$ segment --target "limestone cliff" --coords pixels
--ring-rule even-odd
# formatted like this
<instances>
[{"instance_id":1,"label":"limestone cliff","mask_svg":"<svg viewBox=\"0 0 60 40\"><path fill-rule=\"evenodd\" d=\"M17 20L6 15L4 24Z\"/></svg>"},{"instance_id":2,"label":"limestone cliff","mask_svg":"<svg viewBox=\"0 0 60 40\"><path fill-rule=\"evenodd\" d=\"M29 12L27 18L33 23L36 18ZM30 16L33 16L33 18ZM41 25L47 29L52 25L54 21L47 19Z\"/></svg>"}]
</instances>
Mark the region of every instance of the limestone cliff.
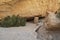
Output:
<instances>
[{"instance_id":1,"label":"limestone cliff","mask_svg":"<svg viewBox=\"0 0 60 40\"><path fill-rule=\"evenodd\" d=\"M4 17L5 16L14 14L15 15L19 14L21 16L26 17L30 17L40 15L45 16L46 15L46 11L50 10L48 11L54 11L55 12L58 8L58 1L56 0L13 0L5 1L7 2L0 0L3 2L0 2L1 3L0 6L0 17Z\"/></svg>"}]
</instances>

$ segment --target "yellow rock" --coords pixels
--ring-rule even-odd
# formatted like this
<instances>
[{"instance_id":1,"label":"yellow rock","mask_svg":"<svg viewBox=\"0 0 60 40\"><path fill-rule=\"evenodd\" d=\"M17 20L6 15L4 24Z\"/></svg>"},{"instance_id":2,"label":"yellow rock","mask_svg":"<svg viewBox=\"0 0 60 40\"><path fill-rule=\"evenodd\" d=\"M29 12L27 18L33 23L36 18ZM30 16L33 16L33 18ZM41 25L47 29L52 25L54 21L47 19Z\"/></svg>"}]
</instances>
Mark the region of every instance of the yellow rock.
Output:
<instances>
[{"instance_id":1,"label":"yellow rock","mask_svg":"<svg viewBox=\"0 0 60 40\"><path fill-rule=\"evenodd\" d=\"M8 14L8 15L13 15L14 14L14 15L18 15L19 14L20 16L22 16L22 17L32 17L32 16L38 16L38 15L46 16L46 11L50 10L49 11L52 11L55 12L59 8L58 1L57 0L9 0L10 1L6 0L6 3L5 0L3 1L1 0L2 1L2 4L0 5L0 13L2 15L2 17L5 17L3 15L7 15ZM5 11L7 11L6 13ZM1 2L0 3L1 3ZM4 3L5 2L5 3ZM4 3L4 4L3 3ZM1 16L0 17L1 17Z\"/></svg>"}]
</instances>

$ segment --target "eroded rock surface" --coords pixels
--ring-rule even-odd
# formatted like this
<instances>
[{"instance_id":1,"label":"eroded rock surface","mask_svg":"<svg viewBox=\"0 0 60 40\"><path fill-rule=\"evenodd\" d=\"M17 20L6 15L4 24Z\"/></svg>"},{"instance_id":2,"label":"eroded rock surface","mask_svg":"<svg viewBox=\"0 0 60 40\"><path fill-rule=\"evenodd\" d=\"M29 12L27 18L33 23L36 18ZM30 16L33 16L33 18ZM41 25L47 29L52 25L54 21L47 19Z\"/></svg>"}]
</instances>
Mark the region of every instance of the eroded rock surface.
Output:
<instances>
[{"instance_id":1,"label":"eroded rock surface","mask_svg":"<svg viewBox=\"0 0 60 40\"><path fill-rule=\"evenodd\" d=\"M45 27L45 25L42 25L37 32L38 34L37 38L40 40L60 40L60 30L50 31L52 30L47 30Z\"/></svg>"},{"instance_id":2,"label":"eroded rock surface","mask_svg":"<svg viewBox=\"0 0 60 40\"><path fill-rule=\"evenodd\" d=\"M39 16L39 15L46 16L46 12L47 10L54 11L55 12L58 9L59 6L58 6L58 3L57 0L7 0L5 1L5 0L1 0L2 1L2 4L0 4L0 11L2 11L0 13L1 16L0 17L3 17L8 14L8 15L11 15L13 14L16 15L19 14L20 16L23 16L23 17L32 17L32 16L36 16L36 15ZM1 7L1 6L3 6ZM6 11L8 11L6 12ZM8 12L8 13L7 13Z\"/></svg>"},{"instance_id":3,"label":"eroded rock surface","mask_svg":"<svg viewBox=\"0 0 60 40\"><path fill-rule=\"evenodd\" d=\"M52 30L56 30L60 29L60 18L56 17L60 14L54 12L50 12L49 10L49 13L47 17L46 16L46 20L45 24L47 29L50 30L48 29ZM58 14L58 15L57 16L57 14Z\"/></svg>"}]
</instances>

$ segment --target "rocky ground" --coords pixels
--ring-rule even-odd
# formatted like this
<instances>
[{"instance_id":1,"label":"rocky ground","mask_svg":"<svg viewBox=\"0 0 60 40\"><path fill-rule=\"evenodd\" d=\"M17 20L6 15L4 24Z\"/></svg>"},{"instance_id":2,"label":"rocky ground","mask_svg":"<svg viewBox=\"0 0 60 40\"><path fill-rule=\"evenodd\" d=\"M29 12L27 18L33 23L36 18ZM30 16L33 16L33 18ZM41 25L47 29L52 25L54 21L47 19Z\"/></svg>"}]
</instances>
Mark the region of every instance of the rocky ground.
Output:
<instances>
[{"instance_id":1,"label":"rocky ground","mask_svg":"<svg viewBox=\"0 0 60 40\"><path fill-rule=\"evenodd\" d=\"M27 23L26 26L22 27L24 26L17 27L5 28L0 27L0 40L37 40L37 33L35 31L37 27L35 24L31 23Z\"/></svg>"},{"instance_id":2,"label":"rocky ground","mask_svg":"<svg viewBox=\"0 0 60 40\"><path fill-rule=\"evenodd\" d=\"M40 26L39 30L37 32L38 36L36 37L40 40L60 40L60 31L50 31L46 30L46 29L43 24L42 26Z\"/></svg>"},{"instance_id":3,"label":"rocky ground","mask_svg":"<svg viewBox=\"0 0 60 40\"><path fill-rule=\"evenodd\" d=\"M0 28L0 40L60 40L60 31L50 31L46 30L46 29L43 25L43 21L42 23L41 19L38 25L39 27L36 26L35 24L31 23L27 23L28 26L22 28L22 27L9 28ZM37 31L35 28L38 28ZM34 31L36 30L36 32ZM37 32L37 34L35 33ZM36 37L37 37L37 38L36 39Z\"/></svg>"}]
</instances>

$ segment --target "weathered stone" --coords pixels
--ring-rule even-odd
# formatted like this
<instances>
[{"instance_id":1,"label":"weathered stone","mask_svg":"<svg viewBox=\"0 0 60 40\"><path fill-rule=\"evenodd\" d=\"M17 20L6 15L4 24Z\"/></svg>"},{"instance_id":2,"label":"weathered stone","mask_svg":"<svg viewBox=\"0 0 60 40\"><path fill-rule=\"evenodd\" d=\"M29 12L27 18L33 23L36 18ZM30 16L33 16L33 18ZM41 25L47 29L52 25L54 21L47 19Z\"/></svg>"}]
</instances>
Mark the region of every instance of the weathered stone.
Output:
<instances>
[{"instance_id":1,"label":"weathered stone","mask_svg":"<svg viewBox=\"0 0 60 40\"><path fill-rule=\"evenodd\" d=\"M40 40L60 40L60 31L49 31L44 28L46 27L43 27L39 28L38 32L37 30L38 36L37 38Z\"/></svg>"},{"instance_id":2,"label":"weathered stone","mask_svg":"<svg viewBox=\"0 0 60 40\"><path fill-rule=\"evenodd\" d=\"M49 12L49 13L46 20L46 28L52 30L56 30L60 29L60 19L58 18L57 17L55 13L53 12Z\"/></svg>"},{"instance_id":3,"label":"weathered stone","mask_svg":"<svg viewBox=\"0 0 60 40\"><path fill-rule=\"evenodd\" d=\"M59 6L58 6L58 1L57 0L10 0L9 2L8 0L5 2L5 0L4 1L1 0L2 1L2 4L0 6L2 6L4 3L6 6L10 6L10 8L13 8L11 9L12 11L9 11L10 9L7 7L3 6L3 8L0 7L0 10L4 11L5 10L5 11L8 10L8 13L9 15L11 14L18 15L19 14L20 16L22 16L22 17L32 17L32 16L35 16L38 15L39 16L39 15L46 16L46 12L47 10L54 11L55 12L58 9ZM5 14L2 14L3 12L0 13L0 14L2 14L3 17L5 17L3 15L8 15L4 12ZM11 12L11 13L10 13ZM9 14L10 13L10 14Z\"/></svg>"},{"instance_id":4,"label":"weathered stone","mask_svg":"<svg viewBox=\"0 0 60 40\"><path fill-rule=\"evenodd\" d=\"M38 25L39 17L35 17L34 19L34 23L37 25Z\"/></svg>"}]
</instances>

